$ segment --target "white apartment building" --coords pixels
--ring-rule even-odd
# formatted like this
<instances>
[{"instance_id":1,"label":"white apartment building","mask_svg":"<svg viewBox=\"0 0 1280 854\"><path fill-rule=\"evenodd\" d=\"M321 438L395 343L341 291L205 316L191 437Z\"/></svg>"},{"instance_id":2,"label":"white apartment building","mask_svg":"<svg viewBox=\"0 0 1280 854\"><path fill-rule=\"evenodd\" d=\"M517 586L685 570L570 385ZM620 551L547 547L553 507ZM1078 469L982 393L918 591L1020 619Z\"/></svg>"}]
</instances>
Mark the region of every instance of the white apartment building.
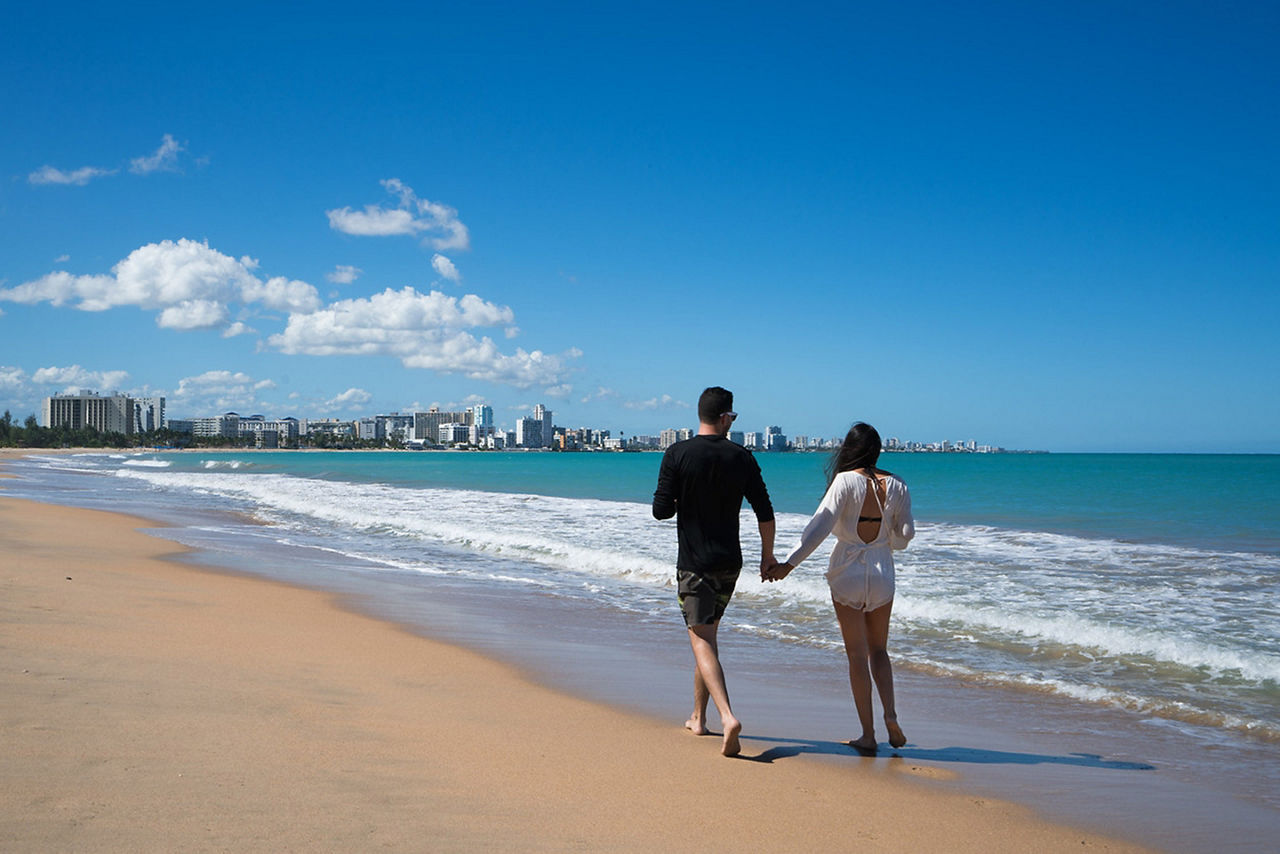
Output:
<instances>
[{"instance_id":1,"label":"white apartment building","mask_svg":"<svg viewBox=\"0 0 1280 854\"><path fill-rule=\"evenodd\" d=\"M413 412L413 425L412 436L414 440L434 443L438 441L439 427L444 424L459 423L470 426L473 419L473 410L446 412L433 405L427 412Z\"/></svg>"},{"instance_id":2,"label":"white apartment building","mask_svg":"<svg viewBox=\"0 0 1280 854\"><path fill-rule=\"evenodd\" d=\"M192 419L192 435L196 437L208 437L219 436L231 438L239 437L239 426L240 418L237 413L231 412L223 415L203 417Z\"/></svg>"},{"instance_id":3,"label":"white apartment building","mask_svg":"<svg viewBox=\"0 0 1280 854\"><path fill-rule=\"evenodd\" d=\"M438 429L436 441L441 444L446 445L467 444L470 438L471 425L460 423L441 424Z\"/></svg>"},{"instance_id":4,"label":"white apartment building","mask_svg":"<svg viewBox=\"0 0 1280 854\"><path fill-rule=\"evenodd\" d=\"M471 408L472 416L470 434L469 438L472 444L479 446L484 445L486 439L493 436L495 432L493 410L491 406L483 404L477 404Z\"/></svg>"},{"instance_id":5,"label":"white apartment building","mask_svg":"<svg viewBox=\"0 0 1280 854\"><path fill-rule=\"evenodd\" d=\"M357 426L355 422L336 419L309 419L306 424L306 431L308 435L323 434L328 434L338 437L355 437Z\"/></svg>"},{"instance_id":6,"label":"white apartment building","mask_svg":"<svg viewBox=\"0 0 1280 854\"><path fill-rule=\"evenodd\" d=\"M118 394L103 396L91 390L83 389L75 394L58 394L44 399L42 409L43 422L46 427L66 426L75 430L88 427L99 431L130 434L136 432L134 402L125 395Z\"/></svg>"},{"instance_id":7,"label":"white apartment building","mask_svg":"<svg viewBox=\"0 0 1280 854\"><path fill-rule=\"evenodd\" d=\"M132 400L134 411L134 427L137 432L144 433L164 428L167 424L165 409L165 398L161 396L155 397L137 398Z\"/></svg>"},{"instance_id":8,"label":"white apartment building","mask_svg":"<svg viewBox=\"0 0 1280 854\"><path fill-rule=\"evenodd\" d=\"M537 448L544 447L542 432L544 421L537 418L520 418L516 420L515 442L516 447L525 448Z\"/></svg>"},{"instance_id":9,"label":"white apartment building","mask_svg":"<svg viewBox=\"0 0 1280 854\"><path fill-rule=\"evenodd\" d=\"M406 444L411 441L415 433L416 421L416 414L407 414L393 413L385 415L378 415L374 417L378 425L379 437L390 441L398 441Z\"/></svg>"},{"instance_id":10,"label":"white apartment building","mask_svg":"<svg viewBox=\"0 0 1280 854\"><path fill-rule=\"evenodd\" d=\"M553 425L553 413L542 404L538 404L534 408L533 418L541 422L541 427L542 447L552 447L554 438Z\"/></svg>"}]
</instances>

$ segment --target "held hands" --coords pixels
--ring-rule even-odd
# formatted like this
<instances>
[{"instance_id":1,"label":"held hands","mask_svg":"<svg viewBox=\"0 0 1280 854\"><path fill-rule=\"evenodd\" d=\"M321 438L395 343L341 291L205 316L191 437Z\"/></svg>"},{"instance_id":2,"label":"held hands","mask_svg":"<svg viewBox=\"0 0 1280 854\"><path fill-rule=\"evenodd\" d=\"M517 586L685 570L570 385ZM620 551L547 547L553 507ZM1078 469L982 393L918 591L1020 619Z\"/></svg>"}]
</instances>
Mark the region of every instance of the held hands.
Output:
<instances>
[{"instance_id":1,"label":"held hands","mask_svg":"<svg viewBox=\"0 0 1280 854\"><path fill-rule=\"evenodd\" d=\"M762 560L761 567L761 580L767 582L779 581L786 577L795 567L789 563L780 563L775 560Z\"/></svg>"}]
</instances>

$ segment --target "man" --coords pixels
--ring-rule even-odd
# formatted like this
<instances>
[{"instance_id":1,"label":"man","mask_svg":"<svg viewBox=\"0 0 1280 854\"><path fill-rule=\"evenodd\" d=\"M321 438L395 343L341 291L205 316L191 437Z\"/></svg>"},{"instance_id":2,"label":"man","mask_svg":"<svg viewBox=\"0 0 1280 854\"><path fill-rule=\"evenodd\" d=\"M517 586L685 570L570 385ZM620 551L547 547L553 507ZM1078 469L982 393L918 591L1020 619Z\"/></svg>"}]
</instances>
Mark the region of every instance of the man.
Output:
<instances>
[{"instance_id":1,"label":"man","mask_svg":"<svg viewBox=\"0 0 1280 854\"><path fill-rule=\"evenodd\" d=\"M717 630L743 564L739 535L739 516L744 496L756 515L761 541L761 571L776 564L773 552L775 532L774 514L758 463L748 450L728 440L727 434L737 414L733 410L733 394L720 386L703 390L698 403L699 429L696 436L668 447L661 465L651 511L657 520L677 516L678 547L677 575L679 599L695 659L694 711L685 726L697 735L707 735L706 718L708 699L714 700L723 725L722 753L726 756L738 755L741 724L732 712L718 655Z\"/></svg>"}]
</instances>

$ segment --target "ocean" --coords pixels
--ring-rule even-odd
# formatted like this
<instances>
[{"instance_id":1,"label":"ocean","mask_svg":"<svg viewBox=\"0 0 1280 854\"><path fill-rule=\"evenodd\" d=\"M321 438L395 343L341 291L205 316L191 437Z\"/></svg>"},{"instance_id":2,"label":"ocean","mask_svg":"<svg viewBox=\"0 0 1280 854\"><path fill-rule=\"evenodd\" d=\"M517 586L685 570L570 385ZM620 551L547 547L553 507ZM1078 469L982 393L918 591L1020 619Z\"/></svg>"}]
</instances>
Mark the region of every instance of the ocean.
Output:
<instances>
[{"instance_id":1,"label":"ocean","mask_svg":"<svg viewBox=\"0 0 1280 854\"><path fill-rule=\"evenodd\" d=\"M1271 767L1229 795L1280 815L1280 721L1280 455L884 454L880 462L910 486L918 531L899 559L891 638L896 674L978 696L1001 697L1009 716L1025 701L1080 710L1137 734L1160 733L1148 753L1238 750ZM649 636L683 635L674 602L675 522L653 520L649 508L660 454L193 451L32 456L10 462L6 492L19 497L130 512L174 526L158 533L192 546L233 568L341 592L403 623L440 628L546 673L568 656L553 650L541 665L520 659L524 633L539 635L544 649L577 620L619 648ZM780 584L762 584L754 577L758 542L751 512L743 511L745 567L726 622L763 674L800 662L846 693L840 643L823 574L830 542ZM757 454L778 515L777 557L789 551L823 493L825 454ZM591 674L580 677L602 699L610 692ZM1204 771L1207 759L1181 762L1188 776Z\"/></svg>"}]
</instances>

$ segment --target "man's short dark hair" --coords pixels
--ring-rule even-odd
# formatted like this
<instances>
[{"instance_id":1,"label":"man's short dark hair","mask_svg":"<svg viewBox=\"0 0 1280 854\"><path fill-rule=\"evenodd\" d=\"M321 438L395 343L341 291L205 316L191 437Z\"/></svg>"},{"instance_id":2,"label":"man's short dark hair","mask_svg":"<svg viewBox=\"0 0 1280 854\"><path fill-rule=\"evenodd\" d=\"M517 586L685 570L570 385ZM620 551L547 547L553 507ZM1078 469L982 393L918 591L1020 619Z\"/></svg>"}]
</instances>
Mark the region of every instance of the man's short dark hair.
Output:
<instances>
[{"instance_id":1,"label":"man's short dark hair","mask_svg":"<svg viewBox=\"0 0 1280 854\"><path fill-rule=\"evenodd\" d=\"M701 423L713 423L723 414L733 410L733 393L719 386L706 388L701 394L698 404L698 416Z\"/></svg>"}]
</instances>

